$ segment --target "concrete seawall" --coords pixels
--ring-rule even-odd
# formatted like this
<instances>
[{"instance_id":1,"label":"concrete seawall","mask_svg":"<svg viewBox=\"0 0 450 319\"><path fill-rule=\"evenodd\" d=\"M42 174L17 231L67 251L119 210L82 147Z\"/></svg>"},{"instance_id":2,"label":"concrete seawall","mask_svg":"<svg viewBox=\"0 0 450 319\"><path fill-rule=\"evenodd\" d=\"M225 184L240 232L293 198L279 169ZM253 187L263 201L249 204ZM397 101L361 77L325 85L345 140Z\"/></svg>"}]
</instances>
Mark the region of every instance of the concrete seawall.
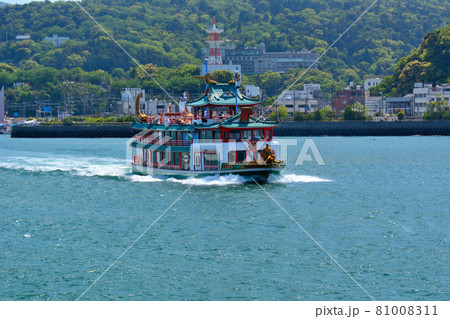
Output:
<instances>
[{"instance_id":1,"label":"concrete seawall","mask_svg":"<svg viewBox=\"0 0 450 319\"><path fill-rule=\"evenodd\" d=\"M17 138L130 138L136 134L141 130L136 130L131 128L129 123L121 125L64 125L42 126L14 126L10 137Z\"/></svg>"},{"instance_id":2,"label":"concrete seawall","mask_svg":"<svg viewBox=\"0 0 450 319\"><path fill-rule=\"evenodd\" d=\"M450 135L450 120L445 120L441 121L416 121L394 122L375 122L353 121L331 122L283 122L274 130L274 135L279 136L401 136L424 135ZM139 132L139 130L132 129L129 124L115 125L79 125L29 126L17 126L13 127L11 137L20 138L130 138Z\"/></svg>"},{"instance_id":3,"label":"concrete seawall","mask_svg":"<svg viewBox=\"0 0 450 319\"><path fill-rule=\"evenodd\" d=\"M445 120L441 121L415 121L393 122L376 122L354 121L328 122L284 122L274 130L274 135L281 136L401 136L424 135L450 135L450 120Z\"/></svg>"}]
</instances>

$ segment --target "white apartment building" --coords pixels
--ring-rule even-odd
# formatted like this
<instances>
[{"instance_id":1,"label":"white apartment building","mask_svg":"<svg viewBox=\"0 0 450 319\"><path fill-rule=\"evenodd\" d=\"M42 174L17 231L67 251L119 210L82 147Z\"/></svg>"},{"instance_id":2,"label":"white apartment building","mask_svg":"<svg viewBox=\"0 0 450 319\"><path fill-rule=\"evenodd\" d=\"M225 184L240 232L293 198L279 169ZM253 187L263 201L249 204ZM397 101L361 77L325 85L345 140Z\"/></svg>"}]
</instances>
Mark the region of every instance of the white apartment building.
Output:
<instances>
[{"instance_id":1,"label":"white apartment building","mask_svg":"<svg viewBox=\"0 0 450 319\"><path fill-rule=\"evenodd\" d=\"M245 95L249 97L254 98L259 97L260 99L262 95L261 90L259 87L252 85L245 85Z\"/></svg>"},{"instance_id":2,"label":"white apartment building","mask_svg":"<svg viewBox=\"0 0 450 319\"><path fill-rule=\"evenodd\" d=\"M432 87L432 84L415 83L413 91L414 97L414 114L416 117L423 116L427 108L427 104L434 101L450 101L450 83L445 84L441 86Z\"/></svg>"},{"instance_id":3,"label":"white apartment building","mask_svg":"<svg viewBox=\"0 0 450 319\"><path fill-rule=\"evenodd\" d=\"M277 105L282 105L288 108L289 114L291 117L295 111L306 113L313 112L319 107L320 93L321 88L319 84L305 84L303 90L289 90L285 92L277 101Z\"/></svg>"},{"instance_id":4,"label":"white apartment building","mask_svg":"<svg viewBox=\"0 0 450 319\"><path fill-rule=\"evenodd\" d=\"M126 115L134 115L136 114L135 109L135 104L137 96L142 93L142 97L140 99L140 109L145 108L145 90L144 90L140 88L124 88L121 93L122 97L122 113Z\"/></svg>"},{"instance_id":5,"label":"white apartment building","mask_svg":"<svg viewBox=\"0 0 450 319\"><path fill-rule=\"evenodd\" d=\"M365 101L365 105L367 106L368 110L371 115L375 115L378 111L379 112L383 114L385 113L385 109L383 105L383 97L381 96L368 96Z\"/></svg>"},{"instance_id":6,"label":"white apartment building","mask_svg":"<svg viewBox=\"0 0 450 319\"><path fill-rule=\"evenodd\" d=\"M374 87L379 84L382 80L381 78L369 78L371 79L366 79L364 83L364 88L365 90L369 90L370 88Z\"/></svg>"}]
</instances>

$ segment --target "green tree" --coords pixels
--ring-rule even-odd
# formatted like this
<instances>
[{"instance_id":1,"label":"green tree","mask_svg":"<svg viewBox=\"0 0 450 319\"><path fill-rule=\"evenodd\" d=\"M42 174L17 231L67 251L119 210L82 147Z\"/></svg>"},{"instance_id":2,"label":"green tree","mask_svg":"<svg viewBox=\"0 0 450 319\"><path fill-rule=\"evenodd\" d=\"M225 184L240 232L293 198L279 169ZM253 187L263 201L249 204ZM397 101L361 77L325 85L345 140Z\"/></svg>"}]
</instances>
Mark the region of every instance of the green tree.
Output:
<instances>
[{"instance_id":1,"label":"green tree","mask_svg":"<svg viewBox=\"0 0 450 319\"><path fill-rule=\"evenodd\" d=\"M270 71L265 73L262 76L261 82L261 86L267 93L267 94L271 96L276 94L278 90L281 83L281 76L279 73Z\"/></svg>"},{"instance_id":2,"label":"green tree","mask_svg":"<svg viewBox=\"0 0 450 319\"><path fill-rule=\"evenodd\" d=\"M397 113L398 120L401 121L405 118L406 115L404 111L400 109Z\"/></svg>"},{"instance_id":3,"label":"green tree","mask_svg":"<svg viewBox=\"0 0 450 319\"><path fill-rule=\"evenodd\" d=\"M361 111L358 107L354 108L351 106L349 105L345 107L344 113L344 117L343 115L344 120L365 120L367 119L363 111Z\"/></svg>"},{"instance_id":4,"label":"green tree","mask_svg":"<svg viewBox=\"0 0 450 319\"><path fill-rule=\"evenodd\" d=\"M442 99L440 100L433 101L427 104L427 110L426 110L424 115L424 119L429 120L446 119L450 119L450 117L449 102L445 100ZM439 96L437 96L437 98L442 98Z\"/></svg>"},{"instance_id":5,"label":"green tree","mask_svg":"<svg viewBox=\"0 0 450 319\"><path fill-rule=\"evenodd\" d=\"M234 75L232 72L228 71L215 71L211 73L211 75L215 81L216 80L219 83L226 83L234 79Z\"/></svg>"},{"instance_id":6,"label":"green tree","mask_svg":"<svg viewBox=\"0 0 450 319\"><path fill-rule=\"evenodd\" d=\"M303 121L307 120L307 114L304 113L299 111L295 111L293 115L294 122L295 121Z\"/></svg>"},{"instance_id":7,"label":"green tree","mask_svg":"<svg viewBox=\"0 0 450 319\"><path fill-rule=\"evenodd\" d=\"M289 111L287 107L283 106L279 106L269 115L270 119L275 120L286 120L289 116Z\"/></svg>"}]
</instances>

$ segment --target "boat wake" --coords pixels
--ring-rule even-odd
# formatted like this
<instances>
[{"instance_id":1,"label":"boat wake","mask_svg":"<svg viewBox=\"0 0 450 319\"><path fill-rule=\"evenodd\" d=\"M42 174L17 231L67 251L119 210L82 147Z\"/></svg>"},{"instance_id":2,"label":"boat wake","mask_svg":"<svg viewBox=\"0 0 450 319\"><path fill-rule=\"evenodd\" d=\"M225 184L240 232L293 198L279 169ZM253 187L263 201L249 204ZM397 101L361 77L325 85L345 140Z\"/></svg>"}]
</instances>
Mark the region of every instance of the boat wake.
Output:
<instances>
[{"instance_id":1,"label":"boat wake","mask_svg":"<svg viewBox=\"0 0 450 319\"><path fill-rule=\"evenodd\" d=\"M216 175L201 177L193 177L182 179L164 176L144 176L132 174L130 169L125 160L114 158L80 157L66 156L61 156L57 157L9 157L3 158L0 162L0 169L13 170L18 170L30 172L66 172L70 174L78 176L99 177L114 177L123 180L134 182L148 183L159 182L168 182L186 185L207 186L222 186L246 184L255 182L249 177L231 174L227 175ZM283 174L279 175L271 175L267 181L270 184L314 183L323 182L332 182L330 180L314 176L291 174Z\"/></svg>"},{"instance_id":2,"label":"boat wake","mask_svg":"<svg viewBox=\"0 0 450 319\"><path fill-rule=\"evenodd\" d=\"M268 182L271 183L280 183L284 184L295 183L307 183L328 182L332 182L332 180L322 178L315 176L304 175L290 174L282 174L277 176L272 174L269 178Z\"/></svg>"},{"instance_id":3,"label":"boat wake","mask_svg":"<svg viewBox=\"0 0 450 319\"><path fill-rule=\"evenodd\" d=\"M207 186L221 186L236 185L250 183L254 183L253 178L233 174L225 175L216 175L198 178L193 177L185 179L179 179L171 177L157 176L147 176L131 175L131 174L127 177L133 182L172 182L186 185ZM270 176L267 183L272 184L312 183L325 182L332 182L331 180L320 178L321 177L303 175L289 174L284 175L282 174L277 176Z\"/></svg>"},{"instance_id":4,"label":"boat wake","mask_svg":"<svg viewBox=\"0 0 450 319\"><path fill-rule=\"evenodd\" d=\"M0 162L0 169L20 170L30 172L68 172L75 175L84 176L108 176L121 177L130 171L126 164L126 161L113 158L105 158L85 157L79 158L71 156L60 156L58 157L42 157L38 158L34 157L9 157L3 158Z\"/></svg>"},{"instance_id":5,"label":"boat wake","mask_svg":"<svg viewBox=\"0 0 450 319\"><path fill-rule=\"evenodd\" d=\"M228 174L230 175L215 175L198 178L193 177L182 179L172 177L158 176L149 176L129 175L128 178L133 182L170 182L182 184L186 185L209 186L220 186L235 185L253 182L250 178L238 175Z\"/></svg>"}]
</instances>

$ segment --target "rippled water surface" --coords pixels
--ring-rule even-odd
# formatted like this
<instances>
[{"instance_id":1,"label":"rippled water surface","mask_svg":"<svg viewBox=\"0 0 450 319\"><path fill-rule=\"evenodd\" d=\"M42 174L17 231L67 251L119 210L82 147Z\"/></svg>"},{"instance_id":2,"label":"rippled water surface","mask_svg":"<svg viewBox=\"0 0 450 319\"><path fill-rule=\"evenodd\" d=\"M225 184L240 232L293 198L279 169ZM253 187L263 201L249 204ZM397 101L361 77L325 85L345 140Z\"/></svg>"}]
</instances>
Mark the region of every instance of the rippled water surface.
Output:
<instances>
[{"instance_id":1,"label":"rippled water surface","mask_svg":"<svg viewBox=\"0 0 450 319\"><path fill-rule=\"evenodd\" d=\"M294 165L305 138L295 138L299 145L288 147L289 164L285 174L271 179L262 187L297 221L298 225L258 186L239 176L231 176L179 179L131 175L125 161L125 139L15 139L0 135L0 278L0 300L75 300L187 189L191 187L81 299L90 300L369 300L369 296L316 244L321 245L370 295L379 300L448 300L450 296L448 233L449 229L450 139L446 137L324 137L313 139L327 165L321 166L310 160L299 166Z\"/></svg>"}]
</instances>

